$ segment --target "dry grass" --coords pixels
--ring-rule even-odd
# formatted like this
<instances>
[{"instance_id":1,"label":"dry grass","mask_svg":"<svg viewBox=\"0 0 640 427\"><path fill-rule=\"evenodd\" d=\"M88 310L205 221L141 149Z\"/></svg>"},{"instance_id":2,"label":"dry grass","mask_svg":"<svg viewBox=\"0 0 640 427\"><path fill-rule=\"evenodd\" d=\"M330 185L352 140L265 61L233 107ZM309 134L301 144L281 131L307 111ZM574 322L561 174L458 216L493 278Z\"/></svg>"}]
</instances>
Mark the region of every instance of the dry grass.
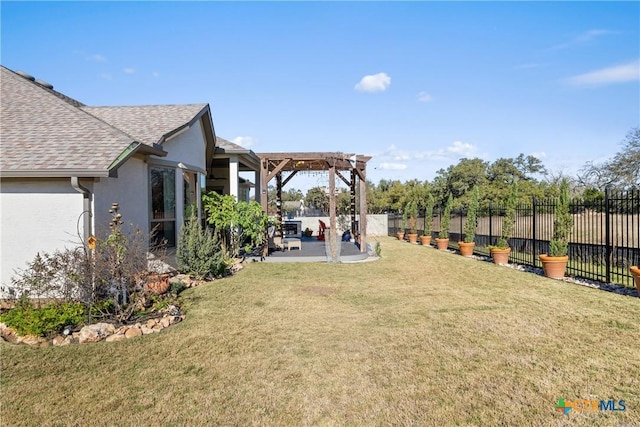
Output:
<instances>
[{"instance_id":1,"label":"dry grass","mask_svg":"<svg viewBox=\"0 0 640 427\"><path fill-rule=\"evenodd\" d=\"M233 278L217 281L185 292L187 320L159 334L122 342L39 349L0 344L2 425L77 426L110 425L433 425L638 425L640 421L640 299L616 295L549 279L382 237L382 260L358 264L252 264ZM626 412L561 415L552 407L560 396L566 399L625 399Z\"/></svg>"}]
</instances>

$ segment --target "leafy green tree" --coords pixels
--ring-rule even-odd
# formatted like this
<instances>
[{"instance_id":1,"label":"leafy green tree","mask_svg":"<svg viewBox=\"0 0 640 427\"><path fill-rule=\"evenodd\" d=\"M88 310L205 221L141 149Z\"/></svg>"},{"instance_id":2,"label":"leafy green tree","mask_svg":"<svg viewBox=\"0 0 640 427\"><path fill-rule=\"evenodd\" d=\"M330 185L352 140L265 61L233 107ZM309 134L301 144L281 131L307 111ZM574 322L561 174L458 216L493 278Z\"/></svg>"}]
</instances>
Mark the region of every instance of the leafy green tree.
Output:
<instances>
[{"instance_id":1,"label":"leafy green tree","mask_svg":"<svg viewBox=\"0 0 640 427\"><path fill-rule=\"evenodd\" d=\"M329 198L324 189L320 187L313 187L308 190L306 195L304 199L307 206L316 209L320 210L324 215L328 214L329 210Z\"/></svg>"}]
</instances>

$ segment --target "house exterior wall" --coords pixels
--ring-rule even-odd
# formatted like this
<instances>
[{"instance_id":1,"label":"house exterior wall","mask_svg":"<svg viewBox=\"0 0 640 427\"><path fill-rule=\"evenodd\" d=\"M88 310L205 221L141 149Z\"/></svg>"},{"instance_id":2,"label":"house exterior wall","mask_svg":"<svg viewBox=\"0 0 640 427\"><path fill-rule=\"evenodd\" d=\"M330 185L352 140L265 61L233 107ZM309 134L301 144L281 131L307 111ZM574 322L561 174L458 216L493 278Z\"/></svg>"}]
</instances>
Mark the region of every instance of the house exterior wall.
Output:
<instances>
[{"instance_id":1,"label":"house exterior wall","mask_svg":"<svg viewBox=\"0 0 640 427\"><path fill-rule=\"evenodd\" d=\"M200 120L187 130L164 142L162 148L169 153L161 159L166 161L181 162L187 165L199 167L202 171L206 171L206 140Z\"/></svg>"},{"instance_id":2,"label":"house exterior wall","mask_svg":"<svg viewBox=\"0 0 640 427\"><path fill-rule=\"evenodd\" d=\"M122 228L124 232L129 232L136 227L148 236L150 223L149 214L149 179L148 166L143 157L133 157L119 168L117 178L101 178L93 185L94 209L94 233L99 236L103 236L109 234L109 222L112 216L108 212L114 202L119 203L123 224Z\"/></svg>"},{"instance_id":3,"label":"house exterior wall","mask_svg":"<svg viewBox=\"0 0 640 427\"><path fill-rule=\"evenodd\" d=\"M40 179L22 180L2 179L0 187L0 283L4 286L9 285L15 269L22 269L26 267L26 263L31 261L39 251L51 253L56 250L78 245L83 234L83 222L80 217L83 211L83 195L72 188L70 179Z\"/></svg>"}]
</instances>

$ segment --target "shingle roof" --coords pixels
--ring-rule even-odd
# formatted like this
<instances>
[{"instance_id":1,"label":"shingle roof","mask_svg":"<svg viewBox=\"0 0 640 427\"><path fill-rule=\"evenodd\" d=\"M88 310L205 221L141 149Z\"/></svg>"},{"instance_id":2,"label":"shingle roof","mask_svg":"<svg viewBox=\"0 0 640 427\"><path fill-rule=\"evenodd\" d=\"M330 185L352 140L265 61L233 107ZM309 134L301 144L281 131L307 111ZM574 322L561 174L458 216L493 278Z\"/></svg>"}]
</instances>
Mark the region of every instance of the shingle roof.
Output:
<instances>
[{"instance_id":1,"label":"shingle roof","mask_svg":"<svg viewBox=\"0 0 640 427\"><path fill-rule=\"evenodd\" d=\"M216 151L233 152L249 152L250 150L246 148L234 143L220 137L216 137Z\"/></svg>"},{"instance_id":2,"label":"shingle roof","mask_svg":"<svg viewBox=\"0 0 640 427\"><path fill-rule=\"evenodd\" d=\"M66 170L80 171L77 175L105 175L113 161L136 140L133 137L90 115L71 103L60 98L50 91L0 65L1 75L0 146L0 173L7 175L14 173L26 174L31 171L35 174L60 173Z\"/></svg>"},{"instance_id":3,"label":"shingle roof","mask_svg":"<svg viewBox=\"0 0 640 427\"><path fill-rule=\"evenodd\" d=\"M164 139L184 127L191 124L195 118L199 117L208 104L188 104L186 105L162 105L140 106L127 106L81 107L82 110L126 132L147 145L162 144Z\"/></svg>"}]
</instances>

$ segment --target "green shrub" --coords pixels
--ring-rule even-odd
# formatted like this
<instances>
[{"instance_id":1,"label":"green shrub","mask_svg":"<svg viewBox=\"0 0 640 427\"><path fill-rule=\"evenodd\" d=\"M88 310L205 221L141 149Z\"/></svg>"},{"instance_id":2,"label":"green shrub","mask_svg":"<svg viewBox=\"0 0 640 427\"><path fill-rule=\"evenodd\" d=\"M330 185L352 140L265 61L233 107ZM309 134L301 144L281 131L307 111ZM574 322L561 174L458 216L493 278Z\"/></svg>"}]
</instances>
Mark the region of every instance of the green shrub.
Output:
<instances>
[{"instance_id":1,"label":"green shrub","mask_svg":"<svg viewBox=\"0 0 640 427\"><path fill-rule=\"evenodd\" d=\"M451 194L449 194L444 210L442 217L439 235L439 238L444 239L450 238L449 237L450 224L451 218L451 214L453 203L453 198Z\"/></svg>"},{"instance_id":2,"label":"green shrub","mask_svg":"<svg viewBox=\"0 0 640 427\"><path fill-rule=\"evenodd\" d=\"M518 185L516 180L511 185L510 193L506 205L506 209L502 224L502 231L501 236L494 247L498 249L505 249L509 248L509 240L512 236L515 230L516 209L518 194Z\"/></svg>"},{"instance_id":3,"label":"green shrub","mask_svg":"<svg viewBox=\"0 0 640 427\"><path fill-rule=\"evenodd\" d=\"M555 208L554 221L553 236L550 242L550 248L549 255L555 257L566 256L568 253L569 236L572 230L573 224L573 219L570 212L570 203L569 186L567 180L563 179L561 184L559 197Z\"/></svg>"},{"instance_id":4,"label":"green shrub","mask_svg":"<svg viewBox=\"0 0 640 427\"><path fill-rule=\"evenodd\" d=\"M430 236L431 234L433 222L433 217L434 199L433 195L429 192L427 199L425 210L424 233L425 236Z\"/></svg>"},{"instance_id":5,"label":"green shrub","mask_svg":"<svg viewBox=\"0 0 640 427\"><path fill-rule=\"evenodd\" d=\"M466 221L464 225L464 243L470 243L474 242L477 225L477 213L479 206L479 193L478 186L474 186L472 192L472 197L467 210Z\"/></svg>"},{"instance_id":6,"label":"green shrub","mask_svg":"<svg viewBox=\"0 0 640 427\"><path fill-rule=\"evenodd\" d=\"M176 255L179 270L186 274L202 279L209 276L214 277L221 274L225 271L226 267L224 252L219 242L218 237L207 229L202 227L196 218L193 217L183 225L179 234Z\"/></svg>"},{"instance_id":7,"label":"green shrub","mask_svg":"<svg viewBox=\"0 0 640 427\"><path fill-rule=\"evenodd\" d=\"M35 308L27 298L21 298L16 306L4 314L0 315L0 321L13 328L21 335L27 335L46 336L58 333L67 325L76 326L83 324L86 317L86 308L84 304L77 302L65 302L63 303L55 302L47 304L40 308Z\"/></svg>"}]
</instances>

